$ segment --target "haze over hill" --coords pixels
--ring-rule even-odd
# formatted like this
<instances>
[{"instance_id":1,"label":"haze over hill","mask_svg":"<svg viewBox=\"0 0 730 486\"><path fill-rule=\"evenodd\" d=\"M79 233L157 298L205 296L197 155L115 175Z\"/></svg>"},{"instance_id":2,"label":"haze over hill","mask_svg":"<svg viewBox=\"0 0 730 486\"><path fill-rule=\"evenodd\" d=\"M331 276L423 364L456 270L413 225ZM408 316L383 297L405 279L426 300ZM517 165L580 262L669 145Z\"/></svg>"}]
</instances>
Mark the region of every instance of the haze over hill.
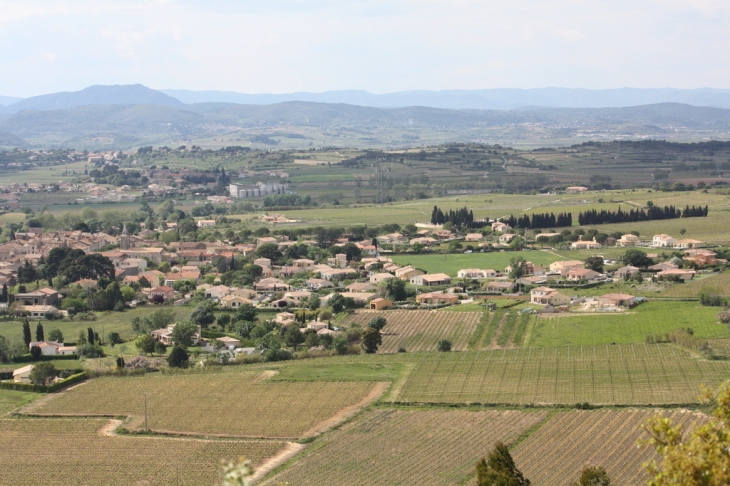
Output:
<instances>
[{"instance_id":1,"label":"haze over hill","mask_svg":"<svg viewBox=\"0 0 730 486\"><path fill-rule=\"evenodd\" d=\"M730 90L704 88L700 89L645 89L625 88L600 90L560 88L541 88L537 89L497 89L432 91L420 90L381 94L375 94L360 90L343 90L318 93L300 92L285 94L251 94L223 91L197 91L168 89L161 91L186 103L219 102L246 104L271 104L292 101L306 101L326 103L341 103L377 107L395 107L418 106L459 109L512 109L528 106L586 108L622 107L669 102L703 106L730 108Z\"/></svg>"}]
</instances>

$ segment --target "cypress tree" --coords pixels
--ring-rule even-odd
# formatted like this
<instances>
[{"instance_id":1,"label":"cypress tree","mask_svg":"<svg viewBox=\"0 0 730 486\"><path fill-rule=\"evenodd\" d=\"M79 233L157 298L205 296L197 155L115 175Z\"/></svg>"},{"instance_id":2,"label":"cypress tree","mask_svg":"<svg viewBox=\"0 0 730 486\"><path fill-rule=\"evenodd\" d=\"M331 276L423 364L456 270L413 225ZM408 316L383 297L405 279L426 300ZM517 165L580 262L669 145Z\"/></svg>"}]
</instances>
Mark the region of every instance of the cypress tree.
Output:
<instances>
[{"instance_id":1,"label":"cypress tree","mask_svg":"<svg viewBox=\"0 0 730 486\"><path fill-rule=\"evenodd\" d=\"M30 346L30 344L32 340L31 335L31 331L29 322L26 318L22 326L23 332L23 336L26 347Z\"/></svg>"},{"instance_id":2,"label":"cypress tree","mask_svg":"<svg viewBox=\"0 0 730 486\"><path fill-rule=\"evenodd\" d=\"M45 341L44 334L44 329L42 323L38 322L36 329L36 341L40 342Z\"/></svg>"},{"instance_id":3,"label":"cypress tree","mask_svg":"<svg viewBox=\"0 0 730 486\"><path fill-rule=\"evenodd\" d=\"M94 337L95 339L95 334L93 328L89 327L90 328L87 328L87 336L88 341L90 344L94 344L95 342Z\"/></svg>"}]
</instances>

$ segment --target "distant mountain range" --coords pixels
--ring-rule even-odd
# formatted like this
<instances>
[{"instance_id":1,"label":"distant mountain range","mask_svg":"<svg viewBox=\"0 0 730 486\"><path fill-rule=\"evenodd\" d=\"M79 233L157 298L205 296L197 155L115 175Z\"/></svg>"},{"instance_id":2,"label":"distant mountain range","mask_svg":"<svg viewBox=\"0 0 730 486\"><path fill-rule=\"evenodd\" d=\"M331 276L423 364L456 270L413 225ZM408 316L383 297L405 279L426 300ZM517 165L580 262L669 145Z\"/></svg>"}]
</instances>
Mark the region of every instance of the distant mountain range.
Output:
<instances>
[{"instance_id":1,"label":"distant mountain range","mask_svg":"<svg viewBox=\"0 0 730 486\"><path fill-rule=\"evenodd\" d=\"M706 137L712 133L730 133L730 109L686 103L666 102L621 107L559 106L571 103L589 104L611 99L616 103L663 96L684 97L700 104L719 103L725 97L729 98L726 104L730 108L730 90L569 90L548 88L541 90L498 90L431 92L407 92L388 95L376 95L356 91L287 95L250 95L216 92L162 92L139 85L93 86L77 92L57 93L28 98L0 108L0 146L24 146L29 139L50 146L85 146L90 140L109 139L117 147L132 147L140 143L156 143L188 137L238 132L242 141L248 136L240 130L299 126L320 127L326 132L331 126L368 132L372 129L427 129L431 131L461 131L463 139L470 140L474 129L525 125L546 127L563 137L576 135L583 130L605 129L613 133L626 127L660 138L677 131L694 134L690 138ZM283 96L323 98L330 101L275 101ZM514 104L511 110L474 108L478 102L502 106ZM435 104L439 99L460 108L424 106L430 99ZM408 100L407 106L377 107L364 104L380 102L397 104ZM334 103L338 99L349 99L351 103ZM233 99L247 104L224 101Z\"/></svg>"},{"instance_id":2,"label":"distant mountain range","mask_svg":"<svg viewBox=\"0 0 730 486\"><path fill-rule=\"evenodd\" d=\"M385 94L373 94L366 91L352 90L330 91L319 93L300 92L287 94L251 94L223 91L154 90L139 84L134 85L92 86L77 92L60 92L22 99L0 95L0 113L11 114L26 110L56 110L88 105L111 105L118 104L131 105L148 104L181 107L186 104L213 103L224 103L250 105L270 105L288 102L334 103L381 108L423 107L451 109L509 110L543 108L615 108L663 103L674 103L721 108L730 108L730 90L705 88L699 89L646 89L626 88L601 90L557 88L520 89L447 90L443 91L407 91Z\"/></svg>"},{"instance_id":3,"label":"distant mountain range","mask_svg":"<svg viewBox=\"0 0 730 486\"><path fill-rule=\"evenodd\" d=\"M187 103L219 102L262 105L296 101L305 101L323 103L337 103L386 108L417 106L454 109L486 109L507 110L525 107L590 108L625 107L661 103L677 103L724 108L730 108L730 90L704 88L687 90L666 88L662 89L644 89L626 88L601 90L558 88L540 88L536 89L497 89L429 91L407 91L385 94L373 94L366 91L348 90L315 93L301 92L286 94L249 94L221 91L164 90L160 91Z\"/></svg>"}]
</instances>

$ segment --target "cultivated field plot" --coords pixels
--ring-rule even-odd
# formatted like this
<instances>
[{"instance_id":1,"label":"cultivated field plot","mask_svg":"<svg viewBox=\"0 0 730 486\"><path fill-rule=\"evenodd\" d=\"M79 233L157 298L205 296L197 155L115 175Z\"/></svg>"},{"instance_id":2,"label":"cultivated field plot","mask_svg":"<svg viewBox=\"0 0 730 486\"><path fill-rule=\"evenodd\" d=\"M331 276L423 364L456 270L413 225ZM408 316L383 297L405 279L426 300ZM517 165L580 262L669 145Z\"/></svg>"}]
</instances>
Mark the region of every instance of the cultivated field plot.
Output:
<instances>
[{"instance_id":1,"label":"cultivated field plot","mask_svg":"<svg viewBox=\"0 0 730 486\"><path fill-rule=\"evenodd\" d=\"M461 484L474 474L475 463L498 441L511 442L524 432L545 419L547 412L491 411L446 411L440 410L424 411L377 409L322 438L324 445L301 459L266 484L277 484L281 482L299 486L332 484L341 485L444 485Z\"/></svg>"},{"instance_id":2,"label":"cultivated field plot","mask_svg":"<svg viewBox=\"0 0 730 486\"><path fill-rule=\"evenodd\" d=\"M354 314L345 321L345 325L356 323L363 327L374 317L381 316L386 318L387 324L383 331L383 345L378 349L378 353L395 353L401 347L409 351L435 351L437 343L440 339L447 339L451 341L453 350L458 351L466 350L468 341L476 329L482 314L477 312L445 312L421 310L395 310L378 312L370 311L365 311Z\"/></svg>"},{"instance_id":3,"label":"cultivated field plot","mask_svg":"<svg viewBox=\"0 0 730 486\"><path fill-rule=\"evenodd\" d=\"M501 273L510 263L515 256L520 256L537 265L546 265L561 259L554 254L542 251L526 251L519 254L511 252L499 252L438 255L393 255L393 262L403 265L409 264L432 273L443 272L455 278L460 269L470 268L493 269Z\"/></svg>"},{"instance_id":4,"label":"cultivated field plot","mask_svg":"<svg viewBox=\"0 0 730 486\"><path fill-rule=\"evenodd\" d=\"M432 353L422 355L397 396L393 399L398 402L439 403L528 404L572 404L586 402L593 404L629 404L644 405L697 403L701 384L715 385L725 380L730 372L730 362L699 359L674 346L634 344L500 350L459 353Z\"/></svg>"},{"instance_id":5,"label":"cultivated field plot","mask_svg":"<svg viewBox=\"0 0 730 486\"><path fill-rule=\"evenodd\" d=\"M552 346L627 343L643 343L648 335L668 333L679 328L692 328L695 332L695 336L703 338L713 338L730 337L728 327L718 321L716 316L720 308L700 306L697 302L656 301L645 303L626 313L587 315L562 315L558 317L541 317L537 322L527 345L534 346Z\"/></svg>"},{"instance_id":6,"label":"cultivated field plot","mask_svg":"<svg viewBox=\"0 0 730 486\"><path fill-rule=\"evenodd\" d=\"M661 293L661 297L697 297L703 288L710 288L717 291L724 296L730 296L730 272L725 272L703 278L694 280L686 283L675 285L666 290Z\"/></svg>"},{"instance_id":7,"label":"cultivated field plot","mask_svg":"<svg viewBox=\"0 0 730 486\"><path fill-rule=\"evenodd\" d=\"M67 485L71 484L96 485L191 485L214 484L219 480L220 459L234 460L243 455L256 464L260 464L265 459L274 455L286 445L280 441L249 441L188 439L157 437L109 436L99 431L110 422L106 419L27 419L18 419L0 419L0 439L6 444L13 444L3 455L0 471L0 484L27 485Z\"/></svg>"},{"instance_id":8,"label":"cultivated field plot","mask_svg":"<svg viewBox=\"0 0 730 486\"><path fill-rule=\"evenodd\" d=\"M149 427L154 430L227 436L289 438L300 437L334 416L343 409L357 404L380 387L379 383L368 382L278 382L260 381L261 375L256 372L227 372L165 376L149 374L143 377L133 378L108 377L96 379L51 398L48 402L40 404L32 412L41 414L104 415L133 415L141 418L144 414L144 399L146 393Z\"/></svg>"},{"instance_id":9,"label":"cultivated field plot","mask_svg":"<svg viewBox=\"0 0 730 486\"><path fill-rule=\"evenodd\" d=\"M535 486L571 484L578 479L581 470L588 466L600 466L605 467L614 485L630 485L646 484L648 476L641 465L657 456L651 447L637 447L637 441L648 438L648 434L640 428L649 418L657 414L656 410L601 410L597 411L575 411L560 413L552 418L511 452L518 467ZM676 425L681 423L686 431L692 424L705 422L707 417L695 412L683 411L662 411L670 419Z\"/></svg>"}]
</instances>

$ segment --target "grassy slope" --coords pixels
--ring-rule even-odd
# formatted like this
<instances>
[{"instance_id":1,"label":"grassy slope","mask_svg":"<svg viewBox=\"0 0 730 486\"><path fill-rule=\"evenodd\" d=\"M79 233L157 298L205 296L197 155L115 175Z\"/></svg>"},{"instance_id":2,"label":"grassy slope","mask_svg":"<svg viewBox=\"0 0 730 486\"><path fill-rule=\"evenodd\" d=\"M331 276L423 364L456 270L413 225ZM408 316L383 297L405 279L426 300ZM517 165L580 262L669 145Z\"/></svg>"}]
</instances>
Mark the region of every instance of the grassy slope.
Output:
<instances>
[{"instance_id":1,"label":"grassy slope","mask_svg":"<svg viewBox=\"0 0 730 486\"><path fill-rule=\"evenodd\" d=\"M703 338L729 337L728 327L719 323L716 318L718 308L701 306L695 302L654 302L644 303L626 314L609 315L605 314L551 317L541 317L534 328L529 345L536 346L588 345L618 343L642 343L649 334L667 333L682 326L694 329L696 336Z\"/></svg>"}]
</instances>

